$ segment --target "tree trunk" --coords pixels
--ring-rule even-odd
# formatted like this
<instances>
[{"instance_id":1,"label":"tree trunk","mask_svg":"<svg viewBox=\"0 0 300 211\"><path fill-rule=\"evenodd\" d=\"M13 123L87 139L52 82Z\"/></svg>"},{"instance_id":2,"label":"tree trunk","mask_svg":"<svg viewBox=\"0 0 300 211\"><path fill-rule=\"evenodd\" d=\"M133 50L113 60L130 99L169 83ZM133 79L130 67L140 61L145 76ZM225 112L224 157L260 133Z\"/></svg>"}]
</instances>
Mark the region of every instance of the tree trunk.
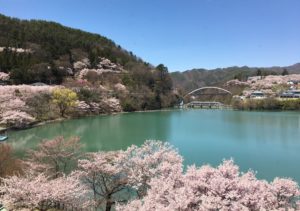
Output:
<instances>
[{"instance_id":1,"label":"tree trunk","mask_svg":"<svg viewBox=\"0 0 300 211\"><path fill-rule=\"evenodd\" d=\"M62 109L61 112L61 117L65 117L65 109Z\"/></svg>"},{"instance_id":2,"label":"tree trunk","mask_svg":"<svg viewBox=\"0 0 300 211\"><path fill-rule=\"evenodd\" d=\"M108 195L107 199L106 200L106 207L105 211L111 211L112 206L114 203L111 199L111 195Z\"/></svg>"}]
</instances>

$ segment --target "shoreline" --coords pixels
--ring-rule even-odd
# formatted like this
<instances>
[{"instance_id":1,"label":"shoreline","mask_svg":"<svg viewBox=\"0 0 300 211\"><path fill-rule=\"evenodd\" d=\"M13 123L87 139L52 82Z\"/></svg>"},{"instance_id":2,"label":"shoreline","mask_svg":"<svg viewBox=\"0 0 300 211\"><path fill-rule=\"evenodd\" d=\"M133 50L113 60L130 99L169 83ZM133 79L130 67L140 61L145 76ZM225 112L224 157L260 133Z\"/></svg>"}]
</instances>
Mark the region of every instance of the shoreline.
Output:
<instances>
[{"instance_id":1,"label":"shoreline","mask_svg":"<svg viewBox=\"0 0 300 211\"><path fill-rule=\"evenodd\" d=\"M33 128L41 126L48 124L61 122L69 120L73 120L78 119L91 117L104 116L117 115L121 114L140 113L164 111L169 111L174 110L176 109L169 108L168 109L150 110L142 111L124 112L125 111L119 112L105 113L101 114L91 115L87 115L75 117L62 118L52 119L54 120L37 121L32 123L28 125L29 126L24 128L6 127L7 128L3 127L0 126L0 133L5 133L8 131L13 131L24 130Z\"/></svg>"},{"instance_id":2,"label":"shoreline","mask_svg":"<svg viewBox=\"0 0 300 211\"><path fill-rule=\"evenodd\" d=\"M152 110L139 111L125 112L126 111L118 112L106 113L94 115L89 115L74 117L64 118L60 118L38 122L34 122L29 125L28 127L22 128L6 127L8 128L2 127L0 125L0 134L5 133L9 131L14 131L30 129L48 124L61 122L69 120L72 120L85 118L92 117L118 115L122 114L141 113L162 112L167 112L175 110L188 110L184 108L180 109L181 108L164 108L166 109ZM299 110L280 110L276 109L272 110L258 109L254 110L250 109L251 110L245 109L233 109L235 108L227 109L206 109L190 108L190 110L227 110L236 111L265 112L299 112Z\"/></svg>"}]
</instances>

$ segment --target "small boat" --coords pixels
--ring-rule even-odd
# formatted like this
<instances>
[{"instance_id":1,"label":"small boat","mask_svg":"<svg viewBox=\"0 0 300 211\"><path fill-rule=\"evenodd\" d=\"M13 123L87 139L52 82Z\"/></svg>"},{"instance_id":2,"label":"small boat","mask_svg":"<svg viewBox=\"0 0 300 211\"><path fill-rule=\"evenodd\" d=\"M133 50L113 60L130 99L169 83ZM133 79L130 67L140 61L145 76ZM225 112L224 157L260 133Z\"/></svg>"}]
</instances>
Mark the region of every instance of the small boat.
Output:
<instances>
[{"instance_id":1,"label":"small boat","mask_svg":"<svg viewBox=\"0 0 300 211\"><path fill-rule=\"evenodd\" d=\"M0 142L7 140L8 138L9 137L0 135Z\"/></svg>"}]
</instances>

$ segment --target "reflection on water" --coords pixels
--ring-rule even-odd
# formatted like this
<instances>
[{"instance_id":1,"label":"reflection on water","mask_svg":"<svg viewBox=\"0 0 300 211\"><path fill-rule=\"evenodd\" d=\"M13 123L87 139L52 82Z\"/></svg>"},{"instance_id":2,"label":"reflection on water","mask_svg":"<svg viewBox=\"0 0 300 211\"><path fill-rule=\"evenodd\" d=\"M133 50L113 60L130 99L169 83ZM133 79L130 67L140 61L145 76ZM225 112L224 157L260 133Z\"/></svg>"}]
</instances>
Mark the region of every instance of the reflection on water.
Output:
<instances>
[{"instance_id":1,"label":"reflection on water","mask_svg":"<svg viewBox=\"0 0 300 211\"><path fill-rule=\"evenodd\" d=\"M58 136L63 136L67 138L73 136L79 136L85 145L85 151L92 151L124 149L133 144L142 144L146 139L161 140L167 140L169 129L171 112L160 112L160 116L156 113L150 112L148 113L136 113L115 115L109 116L91 117L66 121L44 125L39 127L33 128L26 130L10 132L9 135L9 141L20 154L26 149L35 147L42 139L51 139Z\"/></svg>"},{"instance_id":2,"label":"reflection on water","mask_svg":"<svg viewBox=\"0 0 300 211\"><path fill-rule=\"evenodd\" d=\"M298 167L300 160L300 113L294 112L249 112L218 110L176 110L171 111L122 114L109 116L91 117L50 124L39 127L21 131L9 132L9 142L15 147L21 156L25 149L34 147L39 142L43 139L50 139L60 135L67 137L74 136L79 136L84 143L86 151L112 150L123 149L132 144L140 145L147 139L151 139L168 141L178 148L180 152L184 157L186 165L195 163L199 165L206 163L216 166L221 162L223 158L233 158L240 167L243 172L250 168L258 172L258 177L268 179L272 179L276 176L292 177L300 182L300 171Z\"/></svg>"}]
</instances>

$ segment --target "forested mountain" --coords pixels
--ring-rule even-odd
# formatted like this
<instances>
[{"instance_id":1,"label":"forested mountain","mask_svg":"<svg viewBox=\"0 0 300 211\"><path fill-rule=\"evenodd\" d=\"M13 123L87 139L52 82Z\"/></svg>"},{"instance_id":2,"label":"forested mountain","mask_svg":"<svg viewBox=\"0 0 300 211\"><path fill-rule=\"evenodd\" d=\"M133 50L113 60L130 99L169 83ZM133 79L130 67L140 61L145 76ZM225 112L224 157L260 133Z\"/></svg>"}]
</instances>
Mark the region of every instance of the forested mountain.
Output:
<instances>
[{"instance_id":1,"label":"forested mountain","mask_svg":"<svg viewBox=\"0 0 300 211\"><path fill-rule=\"evenodd\" d=\"M43 73L53 76L57 81L61 80L61 76L67 73L63 71L57 72L56 68L60 66L72 68L72 64L76 61L86 57L90 60L91 68L97 65L99 57L104 57L115 63L118 63L130 70L137 66L141 66L146 69L150 66L129 52L126 51L109 39L102 36L66 27L56 23L36 20L21 20L0 15L0 47L6 47L6 49L2 49L0 60L1 70L5 72L11 72L15 76L15 80L22 82L28 82L39 80L32 76L30 80L25 77L23 81L21 77L19 71L21 71L25 74L30 74L37 75L41 74L41 70L35 70L34 65L47 63L52 69L47 73ZM24 53L16 52L12 48L24 49Z\"/></svg>"},{"instance_id":2,"label":"forested mountain","mask_svg":"<svg viewBox=\"0 0 300 211\"><path fill-rule=\"evenodd\" d=\"M237 67L219 68L210 70L204 69L195 69L189 70L182 72L172 72L171 75L173 82L174 86L179 89L183 90L185 92L204 86L219 85L223 85L226 81L234 79L238 79L242 81L248 79L246 78L250 76L261 75L280 75L285 74L300 73L300 62L291 66L283 67L276 67L260 68L244 66L242 67Z\"/></svg>"},{"instance_id":3,"label":"forested mountain","mask_svg":"<svg viewBox=\"0 0 300 211\"><path fill-rule=\"evenodd\" d=\"M122 101L128 110L147 109L152 109L159 108L171 105L174 97L171 92L172 82L167 69L163 64L156 67L152 66L107 38L99 35L63 26L57 23L38 20L22 20L0 15L0 72L9 73L9 84L29 84L39 82L50 84L64 84L66 81L83 79L89 82L93 88L102 87L112 90L115 84L119 84L124 85L127 92L126 97L122 96ZM119 93L113 93L114 96Z\"/></svg>"},{"instance_id":4,"label":"forested mountain","mask_svg":"<svg viewBox=\"0 0 300 211\"><path fill-rule=\"evenodd\" d=\"M63 26L57 23L38 20L21 20L0 15L0 72L9 73L10 79L8 83L13 84L29 84L37 82L42 82L48 84L63 84L72 80L84 79L88 81L92 87L96 88L100 86L104 86L109 89L113 89L114 85L121 84L125 86L126 92L121 95L115 93L121 100L126 110L153 109L169 106L178 101L172 92L172 87L186 92L202 86L211 85L221 85L225 82L234 78L244 80L249 76L259 75L300 73L300 63L286 67L257 68L247 67L238 67L220 68L211 70L201 69L195 69L182 72L174 72L169 74L167 68L163 65L155 67L144 61L107 38L100 35L86 32L76 29Z\"/></svg>"}]
</instances>

